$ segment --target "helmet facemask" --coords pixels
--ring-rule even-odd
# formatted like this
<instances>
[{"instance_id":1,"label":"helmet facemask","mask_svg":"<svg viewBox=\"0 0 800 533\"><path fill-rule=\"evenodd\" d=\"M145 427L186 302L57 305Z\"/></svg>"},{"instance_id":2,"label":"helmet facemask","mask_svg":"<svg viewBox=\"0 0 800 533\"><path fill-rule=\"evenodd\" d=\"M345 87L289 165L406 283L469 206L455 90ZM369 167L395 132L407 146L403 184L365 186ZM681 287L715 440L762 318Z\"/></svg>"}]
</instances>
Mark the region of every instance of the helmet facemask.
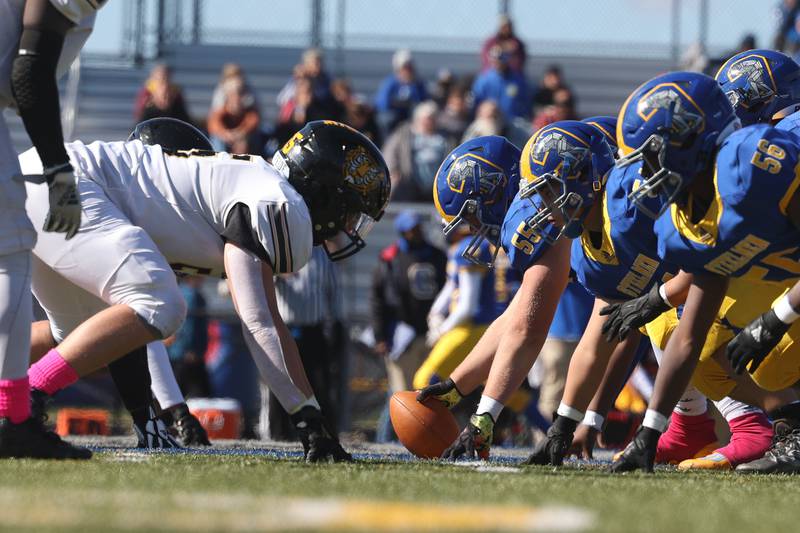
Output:
<instances>
[{"instance_id":1,"label":"helmet facemask","mask_svg":"<svg viewBox=\"0 0 800 533\"><path fill-rule=\"evenodd\" d=\"M572 153L562 154L563 161L556 171L543 174L522 189L521 198L529 198L537 213L525 221L533 233L549 244L553 244L560 237L574 238L580 235L582 228L582 222L588 207L585 197L571 188L567 180L573 180L578 187L586 187L579 182L586 179L578 169L591 157L588 149L582 149L576 158ZM599 178L593 174L591 178L591 186L594 191L600 190ZM558 233L554 235L547 229L554 222L560 226ZM591 164L593 173L595 166ZM533 201L536 197L540 201Z\"/></svg>"},{"instance_id":2,"label":"helmet facemask","mask_svg":"<svg viewBox=\"0 0 800 533\"><path fill-rule=\"evenodd\" d=\"M620 159L617 165L621 168L642 161L642 172L643 179L638 188L631 192L628 197L642 213L651 218L656 219L662 215L678 198L683 190L684 182L683 176L679 173L671 170L666 166L666 154L668 143L668 134L653 133L643 145ZM654 211L648 207L648 199L657 198L661 199L658 211Z\"/></svg>"},{"instance_id":3,"label":"helmet facemask","mask_svg":"<svg viewBox=\"0 0 800 533\"><path fill-rule=\"evenodd\" d=\"M496 223L489 214L487 207L505 201L504 194L507 183L507 178L503 172L486 172L476 161L468 160L463 163L470 165L472 173L472 182L477 185L477 191L463 203L461 209L443 229L444 235L447 236L457 229L463 223L468 224L473 235L462 256L473 264L491 268L498 252L502 221ZM485 240L494 246L492 258L488 263L480 259L480 247Z\"/></svg>"}]
</instances>

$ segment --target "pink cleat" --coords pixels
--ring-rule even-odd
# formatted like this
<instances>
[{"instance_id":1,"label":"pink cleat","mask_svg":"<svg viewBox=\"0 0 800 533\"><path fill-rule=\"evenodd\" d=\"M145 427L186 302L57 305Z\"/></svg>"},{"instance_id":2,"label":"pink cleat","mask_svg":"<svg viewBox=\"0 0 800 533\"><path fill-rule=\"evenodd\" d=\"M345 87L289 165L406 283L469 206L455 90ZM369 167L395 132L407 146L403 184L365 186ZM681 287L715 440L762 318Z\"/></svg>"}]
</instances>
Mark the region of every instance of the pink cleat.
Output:
<instances>
[{"instance_id":1,"label":"pink cleat","mask_svg":"<svg viewBox=\"0 0 800 533\"><path fill-rule=\"evenodd\" d=\"M717 439L714 428L714 420L706 413L694 416L689 416L673 412L668 429L659 439L656 455L656 463L677 464L685 460L704 456L710 453L718 447Z\"/></svg>"},{"instance_id":2,"label":"pink cleat","mask_svg":"<svg viewBox=\"0 0 800 533\"><path fill-rule=\"evenodd\" d=\"M761 458L769 448L773 437L772 425L766 415L759 411L744 414L730 421L731 437L729 444L704 457L685 460L678 465L679 470L729 470L740 464L746 463Z\"/></svg>"}]
</instances>

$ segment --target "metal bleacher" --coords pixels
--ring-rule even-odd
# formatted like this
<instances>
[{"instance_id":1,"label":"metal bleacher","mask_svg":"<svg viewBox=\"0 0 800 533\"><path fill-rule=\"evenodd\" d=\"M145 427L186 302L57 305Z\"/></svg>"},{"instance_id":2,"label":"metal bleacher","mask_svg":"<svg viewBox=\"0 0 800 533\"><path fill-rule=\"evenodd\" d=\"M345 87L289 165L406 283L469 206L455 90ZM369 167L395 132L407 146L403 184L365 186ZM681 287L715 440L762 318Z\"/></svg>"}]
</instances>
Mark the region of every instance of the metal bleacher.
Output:
<instances>
[{"instance_id":1,"label":"metal bleacher","mask_svg":"<svg viewBox=\"0 0 800 533\"><path fill-rule=\"evenodd\" d=\"M303 50L299 48L208 45L198 46L172 45L165 49L162 59L173 67L176 82L182 86L190 114L203 123L221 67L227 61L241 64L258 96L265 123L271 123L277 115L276 96L288 79ZM152 64L139 66L87 57L82 62L73 138L85 140L118 140L126 137L134 122L132 111L135 97ZM581 116L614 113L634 86L670 67L667 60L651 59L531 56L527 65L528 78L533 82L539 79L544 68L553 62L561 65L565 76L578 98L578 111ZM371 233L367 249L346 262L342 269L345 307L349 318L368 317L367 288L379 251L394 239L390 219L403 207L395 205ZM355 91L370 97L374 94L382 78L390 71L391 51L347 50L340 54L332 52L326 58L328 69L334 76L343 76L349 79ZM417 69L423 79L434 79L439 69L446 68L458 76L474 74L478 65L477 51L463 53L414 52ZM6 110L15 146L21 150L31 146L18 119ZM435 214L431 206L413 206L432 220ZM429 224L429 231L434 238L440 239L437 224Z\"/></svg>"}]
</instances>

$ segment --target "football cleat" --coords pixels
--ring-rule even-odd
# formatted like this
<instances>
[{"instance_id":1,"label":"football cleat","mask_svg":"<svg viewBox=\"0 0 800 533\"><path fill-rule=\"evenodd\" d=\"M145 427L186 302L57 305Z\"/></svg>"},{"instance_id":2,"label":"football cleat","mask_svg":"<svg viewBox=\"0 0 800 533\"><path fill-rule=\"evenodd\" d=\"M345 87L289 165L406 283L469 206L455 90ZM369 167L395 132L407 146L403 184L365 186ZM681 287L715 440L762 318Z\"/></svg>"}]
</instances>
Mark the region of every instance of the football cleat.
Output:
<instances>
[{"instance_id":1,"label":"football cleat","mask_svg":"<svg viewBox=\"0 0 800 533\"><path fill-rule=\"evenodd\" d=\"M152 407L148 407L132 414L134 421L134 430L138 440L136 448L155 449L176 449L182 447L169 433L165 424L156 414Z\"/></svg>"},{"instance_id":2,"label":"football cleat","mask_svg":"<svg viewBox=\"0 0 800 533\"><path fill-rule=\"evenodd\" d=\"M771 445L762 458L736 466L735 472L742 474L793 474L800 473L800 428L793 428L787 424L777 421L774 426L775 434Z\"/></svg>"},{"instance_id":3,"label":"football cleat","mask_svg":"<svg viewBox=\"0 0 800 533\"><path fill-rule=\"evenodd\" d=\"M0 458L70 459L90 459L93 453L85 448L75 446L63 440L56 433L46 430L39 419L32 417L19 424L14 424L7 418L0 419Z\"/></svg>"},{"instance_id":4,"label":"football cleat","mask_svg":"<svg viewBox=\"0 0 800 533\"><path fill-rule=\"evenodd\" d=\"M35 388L31 388L30 392L31 404L31 418L37 419L43 427L48 420L47 410L52 400L52 398L44 392Z\"/></svg>"},{"instance_id":5,"label":"football cleat","mask_svg":"<svg viewBox=\"0 0 800 533\"><path fill-rule=\"evenodd\" d=\"M773 435L772 427L766 415L759 411L744 414L729 421L731 432L731 439L729 444L704 457L684 461L679 464L678 470L708 469L715 470L729 470L742 463L746 463L762 457L769 448Z\"/></svg>"}]
</instances>

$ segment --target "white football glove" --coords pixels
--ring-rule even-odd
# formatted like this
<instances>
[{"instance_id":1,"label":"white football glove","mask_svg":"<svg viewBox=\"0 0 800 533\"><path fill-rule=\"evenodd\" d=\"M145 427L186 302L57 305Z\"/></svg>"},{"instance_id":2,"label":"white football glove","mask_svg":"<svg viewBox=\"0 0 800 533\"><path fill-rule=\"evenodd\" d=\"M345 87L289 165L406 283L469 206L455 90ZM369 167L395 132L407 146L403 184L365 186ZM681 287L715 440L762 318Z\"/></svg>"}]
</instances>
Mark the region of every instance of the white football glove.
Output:
<instances>
[{"instance_id":1,"label":"white football glove","mask_svg":"<svg viewBox=\"0 0 800 533\"><path fill-rule=\"evenodd\" d=\"M77 233L81 222L81 205L77 189L77 184L74 169L68 162L64 164L46 169L43 173L49 187L49 211L44 223L43 230L49 232L65 233L67 241Z\"/></svg>"}]
</instances>

